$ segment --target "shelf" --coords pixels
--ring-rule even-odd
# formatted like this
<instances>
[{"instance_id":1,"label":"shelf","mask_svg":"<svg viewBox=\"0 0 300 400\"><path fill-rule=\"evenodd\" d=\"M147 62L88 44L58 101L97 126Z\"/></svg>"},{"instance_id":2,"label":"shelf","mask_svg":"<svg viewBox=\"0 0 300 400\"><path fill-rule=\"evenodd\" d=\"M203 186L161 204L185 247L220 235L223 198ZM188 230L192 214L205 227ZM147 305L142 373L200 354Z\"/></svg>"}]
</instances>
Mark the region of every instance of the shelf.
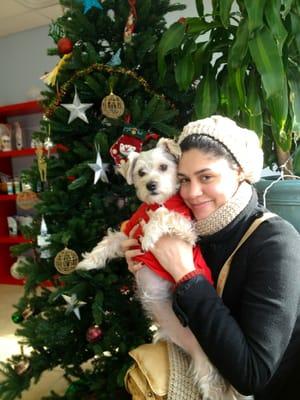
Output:
<instances>
[{"instance_id":1,"label":"shelf","mask_svg":"<svg viewBox=\"0 0 300 400\"><path fill-rule=\"evenodd\" d=\"M19 157L26 156L35 155L35 148L28 148L20 150L4 151L0 151L0 158L6 158Z\"/></svg>"},{"instance_id":2,"label":"shelf","mask_svg":"<svg viewBox=\"0 0 300 400\"><path fill-rule=\"evenodd\" d=\"M30 156L35 155L36 148L28 148L20 150L4 151L0 151L0 158L8 158L19 157ZM50 153L52 154L57 152L57 150L60 150L64 152L68 151L67 147L61 144L57 144L51 148ZM46 154L48 150L44 149L44 153Z\"/></svg>"},{"instance_id":3,"label":"shelf","mask_svg":"<svg viewBox=\"0 0 300 400\"><path fill-rule=\"evenodd\" d=\"M43 111L42 106L38 101L32 100L34 101L30 101L14 104L4 106L0 106L0 119L1 119L13 116L29 114L36 113L42 113Z\"/></svg>"},{"instance_id":4,"label":"shelf","mask_svg":"<svg viewBox=\"0 0 300 400\"><path fill-rule=\"evenodd\" d=\"M6 244L11 245L15 244L28 242L28 240L24 238L25 237L18 235L20 236L0 236L0 244Z\"/></svg>"},{"instance_id":5,"label":"shelf","mask_svg":"<svg viewBox=\"0 0 300 400\"><path fill-rule=\"evenodd\" d=\"M3 201L16 201L17 196L15 195L17 194L10 194L12 195L6 194L0 194L0 202Z\"/></svg>"}]
</instances>

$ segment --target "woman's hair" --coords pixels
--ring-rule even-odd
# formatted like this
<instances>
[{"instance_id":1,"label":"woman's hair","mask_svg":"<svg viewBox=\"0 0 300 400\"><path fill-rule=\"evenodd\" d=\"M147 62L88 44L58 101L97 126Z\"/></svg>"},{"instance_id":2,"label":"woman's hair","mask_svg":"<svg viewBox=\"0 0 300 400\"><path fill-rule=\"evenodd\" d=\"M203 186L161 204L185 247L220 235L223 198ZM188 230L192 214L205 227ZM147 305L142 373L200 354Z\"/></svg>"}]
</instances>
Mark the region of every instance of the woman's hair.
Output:
<instances>
[{"instance_id":1,"label":"woman's hair","mask_svg":"<svg viewBox=\"0 0 300 400\"><path fill-rule=\"evenodd\" d=\"M232 153L231 153L229 149L224 146L224 144L217 140L212 138L208 135L195 133L196 134L191 134L183 139L183 140L180 144L181 151L185 152L191 149L197 149L204 152L212 155L216 158L222 158L226 159L231 167L234 168L239 167L239 164Z\"/></svg>"}]
</instances>

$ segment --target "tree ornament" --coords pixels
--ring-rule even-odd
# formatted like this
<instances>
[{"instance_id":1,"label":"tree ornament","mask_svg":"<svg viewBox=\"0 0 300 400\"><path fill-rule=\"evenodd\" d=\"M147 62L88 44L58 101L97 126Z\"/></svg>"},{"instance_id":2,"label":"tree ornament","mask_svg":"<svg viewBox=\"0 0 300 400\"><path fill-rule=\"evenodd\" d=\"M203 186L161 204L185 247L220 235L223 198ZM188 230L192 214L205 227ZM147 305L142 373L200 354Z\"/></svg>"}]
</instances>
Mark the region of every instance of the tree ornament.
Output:
<instances>
[{"instance_id":1,"label":"tree ornament","mask_svg":"<svg viewBox=\"0 0 300 400\"><path fill-rule=\"evenodd\" d=\"M121 60L120 56L121 52L121 48L120 50L119 48L115 54L114 53L110 60L107 64L107 65L112 66L117 66L121 64Z\"/></svg>"},{"instance_id":2,"label":"tree ornament","mask_svg":"<svg viewBox=\"0 0 300 400\"><path fill-rule=\"evenodd\" d=\"M97 0L83 0L84 8L84 14L86 14L90 9L94 7L99 9L102 10L103 8L102 4Z\"/></svg>"},{"instance_id":3,"label":"tree ornament","mask_svg":"<svg viewBox=\"0 0 300 400\"><path fill-rule=\"evenodd\" d=\"M24 309L24 311L22 313L23 319L26 320L31 316L33 315L34 311L29 305Z\"/></svg>"},{"instance_id":4,"label":"tree ornament","mask_svg":"<svg viewBox=\"0 0 300 400\"><path fill-rule=\"evenodd\" d=\"M66 391L67 398L70 398L67 396L71 396L71 398L73 398L72 396L76 395L79 392L83 391L86 393L88 389L86 382L85 384L82 380L78 380L73 382L69 385L69 386Z\"/></svg>"},{"instance_id":5,"label":"tree ornament","mask_svg":"<svg viewBox=\"0 0 300 400\"><path fill-rule=\"evenodd\" d=\"M40 177L41 182L47 182L47 162L44 154L44 150L43 147L39 146L38 146L35 151L37 157L37 161Z\"/></svg>"},{"instance_id":6,"label":"tree ornament","mask_svg":"<svg viewBox=\"0 0 300 400\"><path fill-rule=\"evenodd\" d=\"M103 336L103 332L99 326L98 325L94 325L94 326L89 327L86 334L86 340L90 343L96 343L101 340Z\"/></svg>"},{"instance_id":7,"label":"tree ornament","mask_svg":"<svg viewBox=\"0 0 300 400\"><path fill-rule=\"evenodd\" d=\"M17 324L21 323L24 319L24 318L21 313L17 311L18 312L13 313L11 318L13 322Z\"/></svg>"},{"instance_id":8,"label":"tree ornament","mask_svg":"<svg viewBox=\"0 0 300 400\"><path fill-rule=\"evenodd\" d=\"M29 370L30 366L30 362L28 358L27 357L23 357L23 359L18 362L14 367L15 372L20 376L24 374Z\"/></svg>"},{"instance_id":9,"label":"tree ornament","mask_svg":"<svg viewBox=\"0 0 300 400\"><path fill-rule=\"evenodd\" d=\"M135 27L137 19L137 14L135 6L136 6L136 0L128 0L128 3L130 7L130 11L127 20L124 30L123 39L124 37L124 42L127 44L131 44L134 31L135 31Z\"/></svg>"},{"instance_id":10,"label":"tree ornament","mask_svg":"<svg viewBox=\"0 0 300 400\"><path fill-rule=\"evenodd\" d=\"M48 234L48 231L47 226L43 215L42 217L41 224L40 233L37 237L37 243L40 248L40 258L47 259L51 257L50 251L48 248L48 247L50 243L50 234Z\"/></svg>"},{"instance_id":11,"label":"tree ornament","mask_svg":"<svg viewBox=\"0 0 300 400\"><path fill-rule=\"evenodd\" d=\"M15 262L12 265L10 269L10 273L13 278L18 279L24 279L24 275L18 271L18 268L26 261L26 257L22 256L19 256Z\"/></svg>"},{"instance_id":12,"label":"tree ornament","mask_svg":"<svg viewBox=\"0 0 300 400\"><path fill-rule=\"evenodd\" d=\"M79 118L85 122L87 123L89 122L85 114L86 110L93 106L93 104L91 103L81 103L77 92L77 88L75 86L75 93L74 97L73 102L72 104L68 104L62 103L61 106L67 109L70 113L68 124L70 124L74 119Z\"/></svg>"},{"instance_id":13,"label":"tree ornament","mask_svg":"<svg viewBox=\"0 0 300 400\"><path fill-rule=\"evenodd\" d=\"M70 39L66 37L63 37L59 39L57 43L58 50L61 55L63 55L71 53L73 49L73 43Z\"/></svg>"},{"instance_id":14,"label":"tree ornament","mask_svg":"<svg viewBox=\"0 0 300 400\"><path fill-rule=\"evenodd\" d=\"M109 118L116 119L123 115L125 108L124 102L123 101L120 97L116 95L111 91L111 93L102 100L101 106L101 110L103 114Z\"/></svg>"},{"instance_id":15,"label":"tree ornament","mask_svg":"<svg viewBox=\"0 0 300 400\"><path fill-rule=\"evenodd\" d=\"M121 163L126 161L129 154L131 151L141 152L144 143L151 139L157 140L159 136L158 134L141 129L135 127L130 125L128 125L123 128L123 133L114 144L110 147L110 154L114 160L116 165L120 165Z\"/></svg>"},{"instance_id":16,"label":"tree ornament","mask_svg":"<svg viewBox=\"0 0 300 400\"><path fill-rule=\"evenodd\" d=\"M75 271L77 264L78 266L79 258L75 251L65 247L65 248L56 254L54 261L54 265L58 272L65 275L70 274Z\"/></svg>"},{"instance_id":17,"label":"tree ornament","mask_svg":"<svg viewBox=\"0 0 300 400\"><path fill-rule=\"evenodd\" d=\"M55 86L57 78L57 76L63 66L65 66L71 57L71 54L67 54L63 56L54 68L53 70L48 73L47 73L40 77L41 80L47 85L51 86Z\"/></svg>"},{"instance_id":18,"label":"tree ornament","mask_svg":"<svg viewBox=\"0 0 300 400\"><path fill-rule=\"evenodd\" d=\"M130 290L129 286L125 285L123 285L120 289L120 293L123 295L128 295L130 294Z\"/></svg>"},{"instance_id":19,"label":"tree ornament","mask_svg":"<svg viewBox=\"0 0 300 400\"><path fill-rule=\"evenodd\" d=\"M55 22L51 22L49 26L49 31L48 36L53 37L51 38L55 41L53 42L58 42L59 39L64 36L65 32L64 33L64 29L57 21Z\"/></svg>"},{"instance_id":20,"label":"tree ornament","mask_svg":"<svg viewBox=\"0 0 300 400\"><path fill-rule=\"evenodd\" d=\"M79 308L85 305L86 303L87 302L79 301L77 298L76 294L72 294L71 296L66 295L62 295L62 296L67 303L66 310L66 314L73 312L80 321L80 312Z\"/></svg>"},{"instance_id":21,"label":"tree ornament","mask_svg":"<svg viewBox=\"0 0 300 400\"><path fill-rule=\"evenodd\" d=\"M31 190L26 190L28 191L25 191L18 193L16 199L16 203L19 208L23 210L29 210L34 208L40 201L40 200L37 194Z\"/></svg>"},{"instance_id":22,"label":"tree ornament","mask_svg":"<svg viewBox=\"0 0 300 400\"><path fill-rule=\"evenodd\" d=\"M95 172L94 179L94 185L98 182L99 178L100 178L102 182L107 183L109 183L108 176L107 178L106 172L108 168L108 164L106 163L103 164L102 161L100 153L100 149L97 145L96 148L97 154L96 163L90 163L88 164L91 169Z\"/></svg>"}]
</instances>

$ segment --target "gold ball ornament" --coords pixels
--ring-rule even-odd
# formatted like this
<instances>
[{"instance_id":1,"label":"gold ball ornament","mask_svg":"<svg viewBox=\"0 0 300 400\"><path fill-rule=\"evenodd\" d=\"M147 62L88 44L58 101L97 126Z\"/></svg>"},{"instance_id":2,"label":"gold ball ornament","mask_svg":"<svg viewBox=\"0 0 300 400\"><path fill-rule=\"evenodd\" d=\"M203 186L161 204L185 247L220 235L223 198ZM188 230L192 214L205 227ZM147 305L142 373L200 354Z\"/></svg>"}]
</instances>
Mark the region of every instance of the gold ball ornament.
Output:
<instances>
[{"instance_id":1,"label":"gold ball ornament","mask_svg":"<svg viewBox=\"0 0 300 400\"><path fill-rule=\"evenodd\" d=\"M107 117L111 118L116 119L123 115L123 114L125 110L125 106L123 100L118 96L111 92L108 96L104 97L101 104L101 110L103 114Z\"/></svg>"},{"instance_id":2,"label":"gold ball ornament","mask_svg":"<svg viewBox=\"0 0 300 400\"><path fill-rule=\"evenodd\" d=\"M79 262L79 258L76 252L66 247L66 248L60 251L55 257L54 262L55 268L56 268L58 272L65 275L70 274L75 270Z\"/></svg>"}]
</instances>

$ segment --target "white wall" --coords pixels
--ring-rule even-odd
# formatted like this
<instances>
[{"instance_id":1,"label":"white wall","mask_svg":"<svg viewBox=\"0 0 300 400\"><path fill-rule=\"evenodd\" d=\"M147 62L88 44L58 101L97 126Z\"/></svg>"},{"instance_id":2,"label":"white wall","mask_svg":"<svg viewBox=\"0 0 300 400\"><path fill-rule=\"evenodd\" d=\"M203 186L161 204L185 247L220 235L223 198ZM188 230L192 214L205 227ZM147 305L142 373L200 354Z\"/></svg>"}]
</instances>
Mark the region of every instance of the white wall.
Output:
<instances>
[{"instance_id":1,"label":"white wall","mask_svg":"<svg viewBox=\"0 0 300 400\"><path fill-rule=\"evenodd\" d=\"M47 49L53 46L53 41L48 35L48 26L38 28L7 36L0 40L0 52L1 56L0 71L0 105L9 104L26 101L32 98L31 92L43 90L44 86L43 82L39 79L45 72L51 70L57 61L57 56L47 56Z\"/></svg>"},{"instance_id":2,"label":"white wall","mask_svg":"<svg viewBox=\"0 0 300 400\"><path fill-rule=\"evenodd\" d=\"M11 35L7 37L0 39L0 52L1 56L0 69L0 105L11 104L30 100L44 88L44 84L39 78L46 72L52 70L57 61L57 57L47 55L47 49L53 47L53 40L48 35L48 26L46 26ZM180 2L187 5L187 9L181 12L173 12L166 16L168 24L172 23L182 16L197 16L194 0L180 1L171 0L171 3L175 3Z\"/></svg>"}]
</instances>

